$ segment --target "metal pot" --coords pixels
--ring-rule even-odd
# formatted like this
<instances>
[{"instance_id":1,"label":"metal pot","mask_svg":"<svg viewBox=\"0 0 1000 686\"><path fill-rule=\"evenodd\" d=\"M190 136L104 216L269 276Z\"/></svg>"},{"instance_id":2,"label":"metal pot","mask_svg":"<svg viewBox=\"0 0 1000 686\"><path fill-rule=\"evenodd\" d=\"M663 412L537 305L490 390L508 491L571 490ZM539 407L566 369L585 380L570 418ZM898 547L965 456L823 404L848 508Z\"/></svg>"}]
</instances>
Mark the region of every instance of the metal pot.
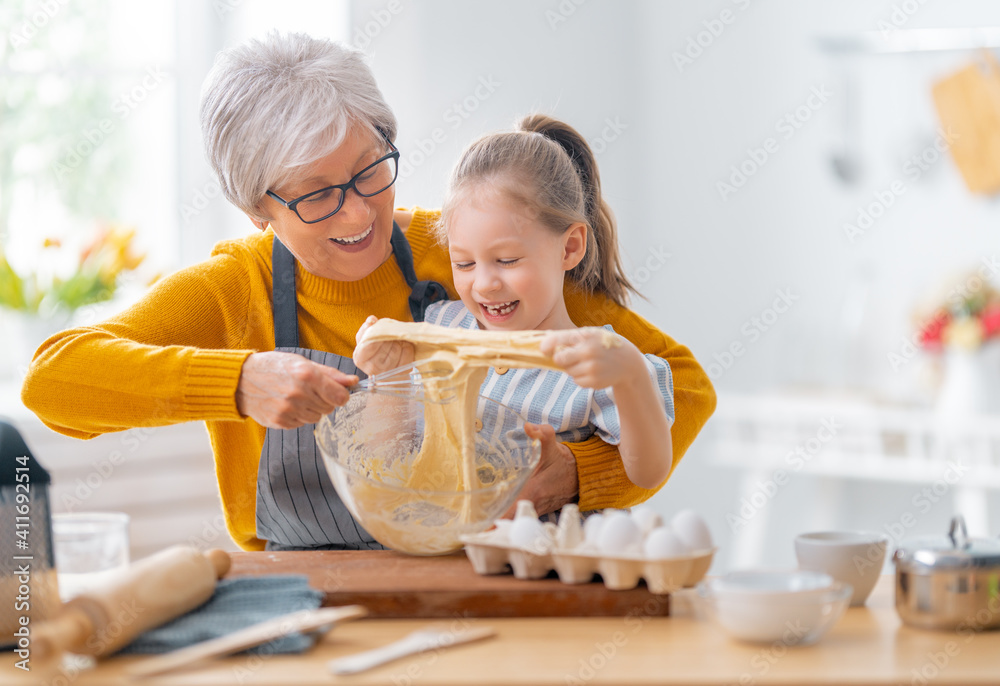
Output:
<instances>
[{"instance_id":1,"label":"metal pot","mask_svg":"<svg viewBox=\"0 0 1000 686\"><path fill-rule=\"evenodd\" d=\"M967 631L1000 628L1000 539L969 539L963 517L957 516L952 519L948 536L926 537L903 542L892 556L896 567L896 610L904 622L917 628Z\"/></svg>"}]
</instances>

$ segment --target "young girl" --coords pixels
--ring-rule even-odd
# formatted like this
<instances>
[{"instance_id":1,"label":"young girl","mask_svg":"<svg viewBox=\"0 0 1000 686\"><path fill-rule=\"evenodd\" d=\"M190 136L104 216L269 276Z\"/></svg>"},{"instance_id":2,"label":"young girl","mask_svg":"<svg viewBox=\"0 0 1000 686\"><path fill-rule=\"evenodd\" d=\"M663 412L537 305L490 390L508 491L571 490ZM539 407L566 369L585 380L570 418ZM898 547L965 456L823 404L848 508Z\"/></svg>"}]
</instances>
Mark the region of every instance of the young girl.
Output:
<instances>
[{"instance_id":1,"label":"young girl","mask_svg":"<svg viewBox=\"0 0 1000 686\"><path fill-rule=\"evenodd\" d=\"M560 441L581 441L596 431L606 443L617 444L628 476L636 486L655 489L668 477L672 464L671 425L673 421L672 376L667 362L655 356L644 354L608 326L577 328L566 312L563 287L602 293L623 306L631 287L619 259L615 221L602 196L595 158L587 142L571 126L538 114L521 120L515 131L484 136L466 149L453 172L439 224L439 238L446 243L451 257L455 287L462 300L435 303L426 310L425 322L452 327L498 330L552 330L541 346L566 373L533 369L491 369L480 393L521 413L529 423L553 425ZM376 318L370 317L358 332L354 362L369 375L411 362L414 347L406 342L364 343L363 336Z\"/></svg>"}]
</instances>

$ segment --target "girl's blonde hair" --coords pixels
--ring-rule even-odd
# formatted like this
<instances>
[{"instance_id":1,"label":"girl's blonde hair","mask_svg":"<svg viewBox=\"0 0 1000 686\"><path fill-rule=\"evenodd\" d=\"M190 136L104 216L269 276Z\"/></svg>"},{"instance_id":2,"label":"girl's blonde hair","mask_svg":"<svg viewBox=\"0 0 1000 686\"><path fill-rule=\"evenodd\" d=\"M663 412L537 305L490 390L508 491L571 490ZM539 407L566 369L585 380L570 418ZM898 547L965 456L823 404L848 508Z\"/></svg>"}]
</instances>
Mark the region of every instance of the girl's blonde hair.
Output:
<instances>
[{"instance_id":1,"label":"girl's blonde hair","mask_svg":"<svg viewBox=\"0 0 1000 686\"><path fill-rule=\"evenodd\" d=\"M586 140L572 127L551 117L536 114L527 116L517 123L514 131L487 135L470 144L453 170L438 226L439 238L445 242L448 224L456 205L469 193L478 191L485 184L531 214L542 223L560 235L573 223L583 223L588 227L586 256L569 274L570 278L587 292L600 292L622 306L626 304L629 291L637 292L624 273L618 247L616 222L609 207L602 197L599 173L594 155Z\"/></svg>"}]
</instances>

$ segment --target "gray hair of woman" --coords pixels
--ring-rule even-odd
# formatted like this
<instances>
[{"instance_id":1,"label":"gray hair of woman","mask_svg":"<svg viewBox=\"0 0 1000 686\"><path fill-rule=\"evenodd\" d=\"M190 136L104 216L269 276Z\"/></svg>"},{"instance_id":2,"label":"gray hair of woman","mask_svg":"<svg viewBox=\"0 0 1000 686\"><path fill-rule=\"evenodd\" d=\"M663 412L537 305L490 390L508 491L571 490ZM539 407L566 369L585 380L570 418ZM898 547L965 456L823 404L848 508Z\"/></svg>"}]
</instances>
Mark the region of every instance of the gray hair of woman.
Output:
<instances>
[{"instance_id":1,"label":"gray hair of woman","mask_svg":"<svg viewBox=\"0 0 1000 686\"><path fill-rule=\"evenodd\" d=\"M201 97L201 126L207 156L226 198L254 219L269 221L261 206L267 190L284 185L311 164L332 152L355 129L369 132L375 141L383 136L393 142L397 131L397 120L382 95L362 53L335 42L298 33L280 34L274 30L263 39L254 39L219 54L203 86Z\"/></svg>"}]
</instances>

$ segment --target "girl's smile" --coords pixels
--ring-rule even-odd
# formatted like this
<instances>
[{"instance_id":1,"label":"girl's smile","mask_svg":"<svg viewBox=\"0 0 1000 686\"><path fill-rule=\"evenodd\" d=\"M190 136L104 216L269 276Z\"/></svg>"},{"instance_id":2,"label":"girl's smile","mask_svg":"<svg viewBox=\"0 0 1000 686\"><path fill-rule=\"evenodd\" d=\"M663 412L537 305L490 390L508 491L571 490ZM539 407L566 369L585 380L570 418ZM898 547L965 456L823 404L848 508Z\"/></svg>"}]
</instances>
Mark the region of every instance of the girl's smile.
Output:
<instances>
[{"instance_id":1,"label":"girl's smile","mask_svg":"<svg viewBox=\"0 0 1000 686\"><path fill-rule=\"evenodd\" d=\"M506 321L513 316L515 310L520 302L519 300L502 303L480 303L480 307L483 312L485 318L493 323L498 324Z\"/></svg>"}]
</instances>

